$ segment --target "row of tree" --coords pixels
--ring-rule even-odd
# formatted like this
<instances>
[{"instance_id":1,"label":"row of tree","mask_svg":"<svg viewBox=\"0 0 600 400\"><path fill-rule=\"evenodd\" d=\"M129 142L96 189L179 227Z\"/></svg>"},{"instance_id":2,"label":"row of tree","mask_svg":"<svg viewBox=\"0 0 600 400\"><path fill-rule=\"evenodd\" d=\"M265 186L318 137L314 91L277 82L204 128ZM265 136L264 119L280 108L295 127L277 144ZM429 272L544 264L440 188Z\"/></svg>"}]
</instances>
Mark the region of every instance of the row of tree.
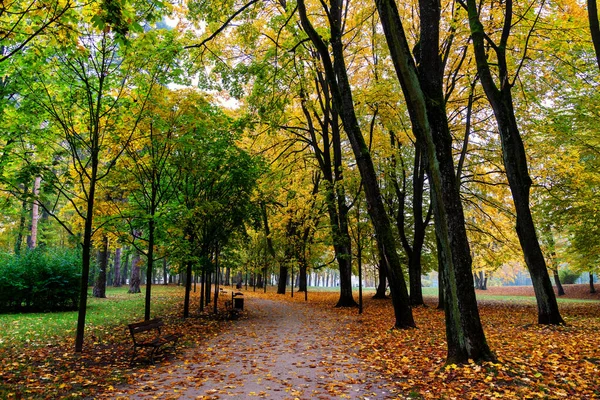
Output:
<instances>
[{"instance_id":1,"label":"row of tree","mask_svg":"<svg viewBox=\"0 0 600 400\"><path fill-rule=\"evenodd\" d=\"M572 190L572 164L593 174L594 156L583 156L599 149L593 134L578 134L573 125L598 114L586 107L587 117L580 116L573 106L590 100L585 94L597 87L597 65L587 25L597 12L572 2L441 2L424 0L400 5L393 1L317 3L300 0L296 2L232 2L224 12L213 13L218 1L190 5L191 19L208 23L205 39L189 46L202 58L216 63L213 72L231 93L244 93L249 112L261 123L252 148L269 156L278 171L284 171L286 184L279 201L271 204L270 212L285 223L279 228L289 246L282 249L282 259L295 259L301 266L314 239L309 230L328 229L327 236L340 270L340 305L354 305L348 283L353 259L362 249L353 230L364 217L358 205L364 195L380 262L390 284L398 329L415 326L410 305L422 304L420 285L424 249L437 254L437 264L443 283L450 361L494 359L481 328L473 286L473 258L477 268L493 270L520 257L531 275L538 305L538 323L563 324L548 272L559 264L555 243L560 241L562 259L585 270L597 268L596 240L578 229L590 229L598 202L590 195L559 192ZM558 140L547 128L559 129L559 123L576 140ZM573 210L574 195L589 210ZM594 191L595 178L577 183ZM408 264L409 296L402 264ZM318 267L323 253L318 251L312 265ZM594 132L594 125L585 123L584 132ZM559 84L568 75L569 90ZM531 171L535 171L537 188L532 186ZM432 220L436 231L427 233ZM576 244L583 238L587 247ZM354 206L358 216L350 216Z\"/></svg>"},{"instance_id":2,"label":"row of tree","mask_svg":"<svg viewBox=\"0 0 600 400\"><path fill-rule=\"evenodd\" d=\"M439 270L448 333L448 361L493 360L480 322L474 290L473 270L490 272L523 258L532 278L538 304L538 323L563 324L548 273L567 260L573 268L592 269L597 264L597 153L600 144L595 134L597 69L588 23L597 30L595 5L590 2L589 13L578 3L535 1L529 3L419 0L413 3L332 1L328 2L192 2L176 7L163 3L101 1L81 7L69 2L30 2L27 8L16 2L2 9L2 153L0 159L8 230L1 240L19 252L30 208L42 207L43 242L50 245L82 244L83 277L76 349L82 351L91 250L124 241L136 247L146 260L146 318L150 317L150 295L155 259L166 256L186 274L187 291L184 314L189 314L189 290L194 270L203 275L202 283L222 262L251 267L260 283L276 269L281 294L293 268L299 272L300 290L306 290L308 272L338 264L340 285L339 306L355 306L351 279L365 260L380 267L380 290L389 281L397 328L415 327L411 307L422 304L421 277L424 270ZM210 98L222 101L233 95L238 101L234 109L226 112ZM169 12L177 24L171 28L159 20ZM190 86L193 82L203 91L175 89L174 84Z\"/></svg>"}]
</instances>

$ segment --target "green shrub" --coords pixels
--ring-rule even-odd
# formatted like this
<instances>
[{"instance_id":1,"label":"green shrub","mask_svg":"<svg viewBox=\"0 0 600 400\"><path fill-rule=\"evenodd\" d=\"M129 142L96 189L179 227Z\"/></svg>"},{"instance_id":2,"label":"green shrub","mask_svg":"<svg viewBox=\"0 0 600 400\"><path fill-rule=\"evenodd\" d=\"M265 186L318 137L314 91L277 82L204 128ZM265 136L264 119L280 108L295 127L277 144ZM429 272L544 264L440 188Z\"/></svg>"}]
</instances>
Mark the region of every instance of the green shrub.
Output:
<instances>
[{"instance_id":1,"label":"green shrub","mask_svg":"<svg viewBox=\"0 0 600 400\"><path fill-rule=\"evenodd\" d=\"M562 284L574 284L580 276L581 274L577 272L575 272L567 268L559 270L559 277Z\"/></svg>"},{"instance_id":2,"label":"green shrub","mask_svg":"<svg viewBox=\"0 0 600 400\"><path fill-rule=\"evenodd\" d=\"M72 310L77 309L81 275L81 258L78 251L59 249L35 249L19 255L0 254L0 312L47 311Z\"/></svg>"}]
</instances>

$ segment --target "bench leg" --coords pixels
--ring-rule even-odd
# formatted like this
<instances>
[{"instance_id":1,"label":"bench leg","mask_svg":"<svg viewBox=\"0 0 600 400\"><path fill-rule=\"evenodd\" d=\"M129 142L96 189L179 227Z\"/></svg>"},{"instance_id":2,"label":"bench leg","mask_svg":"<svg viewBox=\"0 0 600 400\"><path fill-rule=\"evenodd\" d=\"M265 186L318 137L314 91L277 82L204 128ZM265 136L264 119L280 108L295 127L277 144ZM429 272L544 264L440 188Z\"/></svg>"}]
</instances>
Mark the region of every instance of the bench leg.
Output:
<instances>
[{"instance_id":1,"label":"bench leg","mask_svg":"<svg viewBox=\"0 0 600 400\"><path fill-rule=\"evenodd\" d=\"M154 361L154 355L156 351L157 351L160 346L156 346L155 348L154 346L151 352L150 357L151 364L152 364L156 363Z\"/></svg>"},{"instance_id":2,"label":"bench leg","mask_svg":"<svg viewBox=\"0 0 600 400\"><path fill-rule=\"evenodd\" d=\"M133 364L134 359L135 360L137 348L138 347L134 346L133 352L130 362L130 366L134 365Z\"/></svg>"}]
</instances>

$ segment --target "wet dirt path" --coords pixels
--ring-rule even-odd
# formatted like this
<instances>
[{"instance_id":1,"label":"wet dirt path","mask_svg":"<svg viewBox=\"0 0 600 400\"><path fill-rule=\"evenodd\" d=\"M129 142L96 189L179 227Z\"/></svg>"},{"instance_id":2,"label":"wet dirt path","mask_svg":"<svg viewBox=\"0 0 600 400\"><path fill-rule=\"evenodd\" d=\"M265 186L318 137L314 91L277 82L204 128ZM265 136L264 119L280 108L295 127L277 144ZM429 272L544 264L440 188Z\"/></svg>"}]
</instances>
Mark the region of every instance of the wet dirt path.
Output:
<instances>
[{"instance_id":1,"label":"wet dirt path","mask_svg":"<svg viewBox=\"0 0 600 400\"><path fill-rule=\"evenodd\" d=\"M250 297L245 299L246 317L232 322L229 330L207 341L205 346L187 350L181 358L185 362L158 364L140 376L136 384L123 389L119 398L200 399L259 398L282 399L382 399L395 398L386 391L385 384L361 361L355 357L355 351L348 334L349 325L352 321L349 317L330 311L311 308L309 304L282 302Z\"/></svg>"}]
</instances>

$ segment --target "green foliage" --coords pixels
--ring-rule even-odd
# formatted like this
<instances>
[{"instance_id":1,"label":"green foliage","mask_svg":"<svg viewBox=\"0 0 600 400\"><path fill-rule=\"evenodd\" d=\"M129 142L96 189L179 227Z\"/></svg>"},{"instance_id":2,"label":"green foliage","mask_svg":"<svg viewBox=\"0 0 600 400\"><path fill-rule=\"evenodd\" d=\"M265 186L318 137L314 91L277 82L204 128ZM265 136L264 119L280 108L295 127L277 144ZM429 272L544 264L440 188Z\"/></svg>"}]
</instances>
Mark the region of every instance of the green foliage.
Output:
<instances>
[{"instance_id":1,"label":"green foliage","mask_svg":"<svg viewBox=\"0 0 600 400\"><path fill-rule=\"evenodd\" d=\"M566 284L574 284L581 274L572 270L567 268L568 269L562 269L559 271L559 275L561 283Z\"/></svg>"},{"instance_id":2,"label":"green foliage","mask_svg":"<svg viewBox=\"0 0 600 400\"><path fill-rule=\"evenodd\" d=\"M80 281L81 257L77 251L69 250L55 250L35 249L20 255L14 255L4 254L0 255L0 312L72 310L77 308Z\"/></svg>"}]
</instances>

